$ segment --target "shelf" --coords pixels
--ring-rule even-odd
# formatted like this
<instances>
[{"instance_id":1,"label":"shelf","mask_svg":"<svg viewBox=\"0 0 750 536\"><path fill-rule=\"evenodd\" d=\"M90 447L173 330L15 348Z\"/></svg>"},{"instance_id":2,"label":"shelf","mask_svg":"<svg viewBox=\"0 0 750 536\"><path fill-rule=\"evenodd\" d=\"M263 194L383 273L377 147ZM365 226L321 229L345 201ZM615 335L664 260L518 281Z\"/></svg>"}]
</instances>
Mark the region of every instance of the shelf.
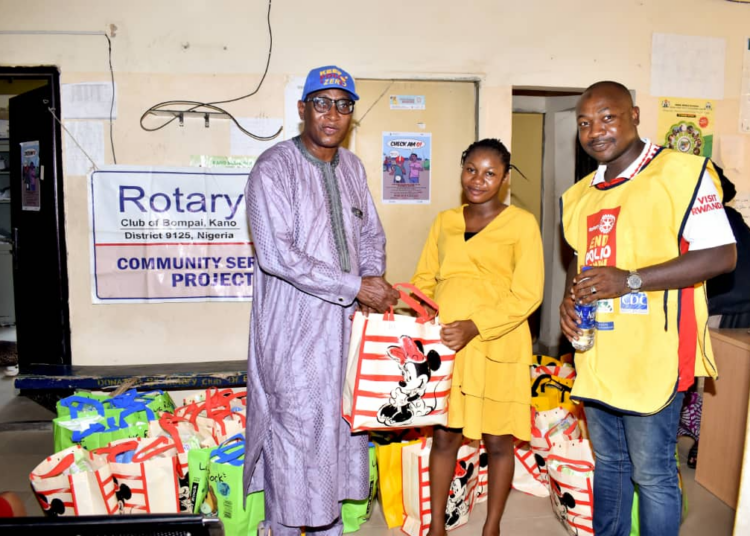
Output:
<instances>
[{"instance_id":1,"label":"shelf","mask_svg":"<svg viewBox=\"0 0 750 536\"><path fill-rule=\"evenodd\" d=\"M182 110L160 109L158 110L153 110L149 111L149 114L157 116L170 116L175 119L178 119L180 126L183 125L185 117L199 117L204 119L204 126L209 127L210 118L215 118L228 119L230 118L229 114L220 112L210 111Z\"/></svg>"}]
</instances>

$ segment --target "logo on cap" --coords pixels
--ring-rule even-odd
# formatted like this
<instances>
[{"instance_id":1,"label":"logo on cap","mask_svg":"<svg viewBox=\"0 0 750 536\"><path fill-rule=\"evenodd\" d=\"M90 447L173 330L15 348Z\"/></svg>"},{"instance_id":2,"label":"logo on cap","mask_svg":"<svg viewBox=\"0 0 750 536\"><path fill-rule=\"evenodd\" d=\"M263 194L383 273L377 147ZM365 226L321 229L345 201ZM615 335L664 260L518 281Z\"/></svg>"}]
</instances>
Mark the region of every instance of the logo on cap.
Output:
<instances>
[{"instance_id":1,"label":"logo on cap","mask_svg":"<svg viewBox=\"0 0 750 536\"><path fill-rule=\"evenodd\" d=\"M340 71L337 69L333 68L319 71L320 81L323 86L336 85L343 87L347 87L347 83L348 77L346 76Z\"/></svg>"}]
</instances>

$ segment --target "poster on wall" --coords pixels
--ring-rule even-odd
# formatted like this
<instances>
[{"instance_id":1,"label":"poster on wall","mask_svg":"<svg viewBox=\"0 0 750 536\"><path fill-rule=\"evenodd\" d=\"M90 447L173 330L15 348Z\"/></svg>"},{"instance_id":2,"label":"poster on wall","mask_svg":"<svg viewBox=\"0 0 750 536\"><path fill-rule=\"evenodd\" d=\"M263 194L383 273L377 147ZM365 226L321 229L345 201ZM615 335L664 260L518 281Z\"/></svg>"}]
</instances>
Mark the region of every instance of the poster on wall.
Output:
<instances>
[{"instance_id":1,"label":"poster on wall","mask_svg":"<svg viewBox=\"0 0 750 536\"><path fill-rule=\"evenodd\" d=\"M383 132L382 139L383 162L382 167L383 186L382 202L393 204L430 204L430 191L431 133Z\"/></svg>"},{"instance_id":2,"label":"poster on wall","mask_svg":"<svg viewBox=\"0 0 750 536\"><path fill-rule=\"evenodd\" d=\"M21 187L21 206L23 211L40 211L40 194L42 174L42 169L40 165L39 150L39 141L31 141L20 143L21 151L22 173L21 178L22 182Z\"/></svg>"},{"instance_id":3,"label":"poster on wall","mask_svg":"<svg viewBox=\"0 0 750 536\"><path fill-rule=\"evenodd\" d=\"M661 97L659 101L658 128L658 144L686 153L711 158L713 146L714 118L714 101L707 99L696 99Z\"/></svg>"},{"instance_id":4,"label":"poster on wall","mask_svg":"<svg viewBox=\"0 0 750 536\"><path fill-rule=\"evenodd\" d=\"M144 167L116 165L104 167L89 174L89 207L91 247L92 303L112 303L187 302L198 301L251 301L255 261L246 220L244 189L249 170L240 168L198 168Z\"/></svg>"}]
</instances>

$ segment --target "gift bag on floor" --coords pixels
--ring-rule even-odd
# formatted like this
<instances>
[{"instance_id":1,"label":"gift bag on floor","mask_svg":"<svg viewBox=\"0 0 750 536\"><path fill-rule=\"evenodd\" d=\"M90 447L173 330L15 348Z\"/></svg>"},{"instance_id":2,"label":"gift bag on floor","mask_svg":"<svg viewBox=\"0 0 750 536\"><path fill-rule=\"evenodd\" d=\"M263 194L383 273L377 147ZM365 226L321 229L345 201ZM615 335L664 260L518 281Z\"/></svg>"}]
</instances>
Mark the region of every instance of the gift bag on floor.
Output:
<instances>
[{"instance_id":1,"label":"gift bag on floor","mask_svg":"<svg viewBox=\"0 0 750 536\"><path fill-rule=\"evenodd\" d=\"M250 494L246 499L243 484L243 465L245 445L244 435L239 434L228 439L212 451L209 464L209 486L207 498L209 505L204 507L208 509L214 508L211 503L215 504L219 519L223 522L226 536L246 536L252 534L256 534L258 525L265 517L264 500L264 495L263 491Z\"/></svg>"},{"instance_id":2,"label":"gift bag on floor","mask_svg":"<svg viewBox=\"0 0 750 536\"><path fill-rule=\"evenodd\" d=\"M98 459L80 446L76 445L50 456L33 470L30 475L30 482L41 508L47 515L54 516L77 515L110 515L118 512L115 485L110 468L105 460Z\"/></svg>"},{"instance_id":3,"label":"gift bag on floor","mask_svg":"<svg viewBox=\"0 0 750 536\"><path fill-rule=\"evenodd\" d=\"M168 437L117 440L108 446L95 451L95 455L109 462L117 489L117 498L121 513L126 514L180 513L179 466L176 447Z\"/></svg>"},{"instance_id":4,"label":"gift bag on floor","mask_svg":"<svg viewBox=\"0 0 750 536\"><path fill-rule=\"evenodd\" d=\"M580 436L580 430L578 426L578 420L570 411L562 407L544 411L537 411L532 408L532 425L530 445L534 451L541 454L545 457L554 443L566 440L578 439Z\"/></svg>"},{"instance_id":5,"label":"gift bag on floor","mask_svg":"<svg viewBox=\"0 0 750 536\"><path fill-rule=\"evenodd\" d=\"M577 419L567 408L559 407L555 409L544 411L537 411L533 408L531 409L532 421L530 446L540 472L540 477L546 485L547 479L547 458L554 444L580 438L581 434Z\"/></svg>"},{"instance_id":6,"label":"gift bag on floor","mask_svg":"<svg viewBox=\"0 0 750 536\"><path fill-rule=\"evenodd\" d=\"M350 533L358 531L362 525L370 519L374 503L377 493L378 470L374 444L370 443L369 452L369 493L367 498L360 500L345 500L342 504L341 515L344 526L344 533Z\"/></svg>"},{"instance_id":7,"label":"gift bag on floor","mask_svg":"<svg viewBox=\"0 0 750 536\"><path fill-rule=\"evenodd\" d=\"M531 392L532 390L532 406L538 411L546 411L560 407L564 407L572 412L575 411L575 403L570 399L570 395L574 382L574 377L564 378L547 374L538 374L532 381ZM532 375L536 369L532 366Z\"/></svg>"},{"instance_id":8,"label":"gift bag on floor","mask_svg":"<svg viewBox=\"0 0 750 536\"><path fill-rule=\"evenodd\" d=\"M171 438L175 443L179 452L187 452L193 449L213 447L218 445L212 435L201 429L198 425L183 417L179 417L169 413L164 413L158 420L149 422L148 437L153 438L162 436Z\"/></svg>"},{"instance_id":9,"label":"gift bag on floor","mask_svg":"<svg viewBox=\"0 0 750 536\"><path fill-rule=\"evenodd\" d=\"M405 517L401 530L410 536L424 536L428 531L431 519L430 500L429 457L432 442L430 438L404 448L402 456L403 499ZM446 507L446 529L451 530L467 523L475 502L479 460L479 446L477 442L463 444L458 451L456 467L450 487L448 501Z\"/></svg>"},{"instance_id":10,"label":"gift bag on floor","mask_svg":"<svg viewBox=\"0 0 750 536\"><path fill-rule=\"evenodd\" d=\"M182 417L178 417L169 413L163 413L158 421L151 421L149 428L149 437L167 437L171 439L177 450L180 497L180 512L191 512L198 513L198 508L205 498L207 488L208 470L208 455L217 444L213 437L202 432L198 426ZM195 502L200 495L200 503ZM195 463L199 459L203 461Z\"/></svg>"},{"instance_id":11,"label":"gift bag on floor","mask_svg":"<svg viewBox=\"0 0 750 536\"><path fill-rule=\"evenodd\" d=\"M487 500L488 494L489 474L488 459L488 455L483 441L479 441L479 448L478 477L477 482L475 504L478 504Z\"/></svg>"},{"instance_id":12,"label":"gift bag on floor","mask_svg":"<svg viewBox=\"0 0 750 536\"><path fill-rule=\"evenodd\" d=\"M554 366L540 365L533 365L531 368L531 376L532 382L541 376L547 376L551 378L559 378L563 379L574 380L576 376L575 368L570 363L562 363L564 364Z\"/></svg>"},{"instance_id":13,"label":"gift bag on floor","mask_svg":"<svg viewBox=\"0 0 750 536\"><path fill-rule=\"evenodd\" d=\"M126 403L124 407L135 405L144 405L156 414L157 418L164 413L171 413L175 410L175 405L169 393L160 390L156 390L140 393L135 390L132 390L126 393L130 400Z\"/></svg>"},{"instance_id":14,"label":"gift bag on floor","mask_svg":"<svg viewBox=\"0 0 750 536\"><path fill-rule=\"evenodd\" d=\"M74 416L79 413L92 412L100 412L103 416L104 408L102 401L108 398L106 395L96 395L92 393L84 391L77 391L72 395L61 399L57 402L56 407L57 417L70 417L72 412Z\"/></svg>"},{"instance_id":15,"label":"gift bag on floor","mask_svg":"<svg viewBox=\"0 0 750 536\"><path fill-rule=\"evenodd\" d=\"M593 453L590 444L587 440L579 439L554 444L547 459L547 465L552 506L556 514L571 535L593 534L593 496L594 462Z\"/></svg>"},{"instance_id":16,"label":"gift bag on floor","mask_svg":"<svg viewBox=\"0 0 750 536\"><path fill-rule=\"evenodd\" d=\"M515 467L512 487L518 491L538 497L549 497L549 490L546 475L542 475L539 463L544 466L546 462L542 457L533 453L530 443L525 441L516 440L514 442L514 451Z\"/></svg>"},{"instance_id":17,"label":"gift bag on floor","mask_svg":"<svg viewBox=\"0 0 750 536\"><path fill-rule=\"evenodd\" d=\"M401 527L404 517L403 497L402 490L403 485L402 476L402 451L407 446L420 443L421 439L407 442L393 442L386 444L375 443L375 450L378 468L378 497L388 528Z\"/></svg>"},{"instance_id":18,"label":"gift bag on floor","mask_svg":"<svg viewBox=\"0 0 750 536\"><path fill-rule=\"evenodd\" d=\"M59 417L53 420L54 447L57 452L73 445L78 444L90 451L103 447L115 440L126 438L146 437L148 430L148 422L156 418L154 412L143 404L135 403L127 407L113 408L105 408L102 402L91 400L85 406L92 405L97 408L95 412L81 411L70 405L70 415L66 417Z\"/></svg>"},{"instance_id":19,"label":"gift bag on floor","mask_svg":"<svg viewBox=\"0 0 750 536\"><path fill-rule=\"evenodd\" d=\"M216 517L218 514L216 501L210 502L206 500L208 495L209 481L209 465L211 454L215 447L192 449L187 453L188 461L188 479L190 504L193 504L193 513L200 514L211 517Z\"/></svg>"},{"instance_id":20,"label":"gift bag on floor","mask_svg":"<svg viewBox=\"0 0 750 536\"><path fill-rule=\"evenodd\" d=\"M365 316L358 312L354 314L343 396L343 415L354 431L443 425L447 423L448 402L454 363L454 352L440 342L440 325L437 319L432 323L424 308L402 290L402 300L418 313L418 318L390 313ZM407 288L432 307L438 307L412 285L395 285Z\"/></svg>"},{"instance_id":21,"label":"gift bag on floor","mask_svg":"<svg viewBox=\"0 0 750 536\"><path fill-rule=\"evenodd\" d=\"M100 404L103 409L128 408L135 405L146 406L158 416L164 412L173 412L175 407L170 395L164 391L156 390L140 393L135 389L131 389L119 395L111 396L104 394L96 394L85 391L78 391L74 395L61 399L57 404L57 417L68 417L72 410L77 412L86 411L96 411Z\"/></svg>"}]
</instances>

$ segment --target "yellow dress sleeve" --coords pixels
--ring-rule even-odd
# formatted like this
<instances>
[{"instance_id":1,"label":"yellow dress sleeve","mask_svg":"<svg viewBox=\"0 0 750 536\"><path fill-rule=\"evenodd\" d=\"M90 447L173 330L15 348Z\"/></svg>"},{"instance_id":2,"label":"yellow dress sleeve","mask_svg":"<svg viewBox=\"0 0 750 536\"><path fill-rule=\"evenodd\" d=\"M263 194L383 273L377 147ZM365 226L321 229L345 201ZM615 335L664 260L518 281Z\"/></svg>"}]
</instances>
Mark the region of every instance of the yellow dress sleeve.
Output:
<instances>
[{"instance_id":1,"label":"yellow dress sleeve","mask_svg":"<svg viewBox=\"0 0 750 536\"><path fill-rule=\"evenodd\" d=\"M540 304L543 296L544 282L544 263L542 243L539 228L533 216L522 219L518 227L518 238L513 248L515 263L510 289L507 297L501 302L491 306L484 306L476 309L469 317L478 328L480 341L488 341L498 339L511 331L527 320Z\"/></svg>"},{"instance_id":2,"label":"yellow dress sleeve","mask_svg":"<svg viewBox=\"0 0 750 536\"><path fill-rule=\"evenodd\" d=\"M437 278L440 267L439 261L438 242L441 216L438 214L432 225L413 276L411 282L414 285L430 298L434 298L434 291L437 284Z\"/></svg>"}]
</instances>

